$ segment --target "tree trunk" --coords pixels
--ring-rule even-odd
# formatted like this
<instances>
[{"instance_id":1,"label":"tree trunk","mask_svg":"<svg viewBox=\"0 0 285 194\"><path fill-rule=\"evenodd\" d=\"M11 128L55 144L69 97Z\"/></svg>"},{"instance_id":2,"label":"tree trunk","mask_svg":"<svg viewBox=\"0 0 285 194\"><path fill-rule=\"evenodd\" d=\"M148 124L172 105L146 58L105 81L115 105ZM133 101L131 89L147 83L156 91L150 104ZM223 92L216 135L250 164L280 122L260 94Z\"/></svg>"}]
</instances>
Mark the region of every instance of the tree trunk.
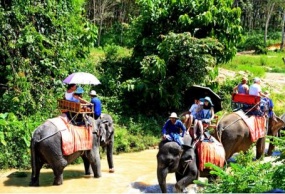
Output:
<instances>
[{"instance_id":1,"label":"tree trunk","mask_svg":"<svg viewBox=\"0 0 285 194\"><path fill-rule=\"evenodd\" d=\"M280 48L281 51L284 47L285 31L284 33L285 21L285 7L283 10L283 14L281 26L282 30L282 38Z\"/></svg>"},{"instance_id":2,"label":"tree trunk","mask_svg":"<svg viewBox=\"0 0 285 194\"><path fill-rule=\"evenodd\" d=\"M274 7L275 3L272 3L269 7L267 11L266 23L265 24L264 39L264 45L266 48L267 44L267 34L269 23Z\"/></svg>"}]
</instances>

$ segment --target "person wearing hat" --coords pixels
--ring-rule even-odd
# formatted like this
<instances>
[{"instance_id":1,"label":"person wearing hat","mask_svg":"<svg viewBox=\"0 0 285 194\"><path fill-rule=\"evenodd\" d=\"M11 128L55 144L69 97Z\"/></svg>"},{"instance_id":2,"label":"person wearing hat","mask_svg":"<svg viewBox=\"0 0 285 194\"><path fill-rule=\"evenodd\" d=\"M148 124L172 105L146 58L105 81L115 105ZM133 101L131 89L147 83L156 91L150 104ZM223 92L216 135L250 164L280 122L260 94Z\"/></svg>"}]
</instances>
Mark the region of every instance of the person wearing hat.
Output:
<instances>
[{"instance_id":1,"label":"person wearing hat","mask_svg":"<svg viewBox=\"0 0 285 194\"><path fill-rule=\"evenodd\" d=\"M233 88L233 92L235 93L242 94L248 94L249 92L249 86L247 84L247 80L244 76L241 81L242 82L238 84L238 85Z\"/></svg>"},{"instance_id":2,"label":"person wearing hat","mask_svg":"<svg viewBox=\"0 0 285 194\"><path fill-rule=\"evenodd\" d=\"M211 124L210 123L212 122L210 121L214 119L214 110L213 106L214 106L212 102L210 97L206 96L204 99L203 105L201 105L201 107L198 111L196 115L196 119L194 121L194 139L198 138L197 137L197 130L199 127L200 131L200 140L203 141L204 139L204 130L203 123Z\"/></svg>"},{"instance_id":3,"label":"person wearing hat","mask_svg":"<svg viewBox=\"0 0 285 194\"><path fill-rule=\"evenodd\" d=\"M70 100L70 101L80 103L89 103L88 101L82 98L82 96L84 92L83 88L81 87L77 87L75 91L74 92L73 96Z\"/></svg>"},{"instance_id":4,"label":"person wearing hat","mask_svg":"<svg viewBox=\"0 0 285 194\"><path fill-rule=\"evenodd\" d=\"M183 145L183 141L182 137L184 137L184 134L186 130L186 128L182 122L178 118L176 113L174 112L172 112L168 119L165 123L162 129L162 140L165 141L174 141L179 144L178 145L182 146ZM180 136L180 130L182 130L182 134Z\"/></svg>"},{"instance_id":5,"label":"person wearing hat","mask_svg":"<svg viewBox=\"0 0 285 194\"><path fill-rule=\"evenodd\" d=\"M254 83L250 86L249 90L249 94L252 95L258 96L265 97L265 96L262 92L260 84L261 81L260 78L256 77L256 79L255 77L253 81Z\"/></svg>"},{"instance_id":6,"label":"person wearing hat","mask_svg":"<svg viewBox=\"0 0 285 194\"><path fill-rule=\"evenodd\" d=\"M266 111L267 108L268 112L268 117L270 118L274 118L272 119L276 120L275 116L275 112L274 114L273 109L274 105L272 99L271 100L269 91L265 91L264 93L265 97L261 99L261 104L260 102L261 109L262 111Z\"/></svg>"},{"instance_id":7,"label":"person wearing hat","mask_svg":"<svg viewBox=\"0 0 285 194\"><path fill-rule=\"evenodd\" d=\"M89 95L91 96L91 103L93 104L94 108L94 115L95 119L98 119L101 115L102 108L100 99L97 96L97 94L95 90L91 90Z\"/></svg>"}]
</instances>

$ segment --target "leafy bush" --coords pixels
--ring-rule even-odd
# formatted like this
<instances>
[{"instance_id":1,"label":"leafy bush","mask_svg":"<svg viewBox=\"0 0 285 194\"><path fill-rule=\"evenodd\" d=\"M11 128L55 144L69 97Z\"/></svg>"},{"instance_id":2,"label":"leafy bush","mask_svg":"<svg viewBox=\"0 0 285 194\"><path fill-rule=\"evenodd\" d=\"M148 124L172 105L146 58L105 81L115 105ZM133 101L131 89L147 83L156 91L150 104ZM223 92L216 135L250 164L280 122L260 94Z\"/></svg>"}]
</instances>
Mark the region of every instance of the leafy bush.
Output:
<instances>
[{"instance_id":1,"label":"leafy bush","mask_svg":"<svg viewBox=\"0 0 285 194\"><path fill-rule=\"evenodd\" d=\"M252 151L249 151L247 154L241 153L237 156L236 163L230 163L229 168L226 172L219 168L215 167L213 171L211 173L218 176L217 180L212 183L202 183L196 180L196 182L205 186L203 190L204 193L262 193L272 189L271 182L272 184L272 176L274 172L274 168L271 163L263 163L260 161L252 161L253 157ZM209 166L214 167L211 163L206 165Z\"/></svg>"},{"instance_id":2,"label":"leafy bush","mask_svg":"<svg viewBox=\"0 0 285 194\"><path fill-rule=\"evenodd\" d=\"M264 45L264 39L262 34L257 34L250 36L248 36L243 42L239 44L239 50L254 50L256 54L264 54L266 53L266 49Z\"/></svg>"},{"instance_id":3,"label":"leafy bush","mask_svg":"<svg viewBox=\"0 0 285 194\"><path fill-rule=\"evenodd\" d=\"M3 150L0 154L0 165L2 169L9 168L30 168L30 154L29 150L32 131L40 124L41 120L37 118L26 118L24 122L17 119L13 113L2 113L0 116L0 150Z\"/></svg>"}]
</instances>

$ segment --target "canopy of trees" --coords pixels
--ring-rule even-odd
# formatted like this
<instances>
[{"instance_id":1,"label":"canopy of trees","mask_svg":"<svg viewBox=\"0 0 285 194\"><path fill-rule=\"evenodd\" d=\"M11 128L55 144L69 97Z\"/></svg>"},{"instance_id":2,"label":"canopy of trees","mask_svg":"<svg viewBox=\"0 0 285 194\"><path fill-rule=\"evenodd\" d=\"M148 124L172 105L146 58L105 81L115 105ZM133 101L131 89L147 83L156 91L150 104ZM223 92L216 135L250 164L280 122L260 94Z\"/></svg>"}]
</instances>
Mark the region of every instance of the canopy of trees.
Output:
<instances>
[{"instance_id":1,"label":"canopy of trees","mask_svg":"<svg viewBox=\"0 0 285 194\"><path fill-rule=\"evenodd\" d=\"M183 108L184 92L188 87L194 83L200 83L205 80L209 72L209 67L214 67L219 63L227 61L235 55L236 51L236 45L241 38L242 29L240 25L240 8L231 8L232 2L229 0L222 0L218 1L212 0L207 1L195 0L160 1L154 0L146 1L142 0L138 2L140 9L140 15L134 19L130 27L134 41L133 55L129 60L123 61L120 65L116 60L116 66L103 66L103 68L120 68L121 75L119 79L122 84L118 85L122 91L123 98L133 103L127 103L133 108L149 111L154 110L172 110ZM104 75L108 78L108 82L115 78L110 75Z\"/></svg>"},{"instance_id":2,"label":"canopy of trees","mask_svg":"<svg viewBox=\"0 0 285 194\"><path fill-rule=\"evenodd\" d=\"M1 105L0 112L13 112L19 115L28 115L33 113L43 107L49 107L54 101L54 92L57 87L61 87L61 80L71 72L78 71L83 69L81 62L89 55L89 48L94 46L97 35L97 28L93 25L87 22L86 18L82 13L84 0L65 0L59 1L53 0L47 1L33 0L35 1L20 0L15 1L1 1L0 10L0 29L1 33L0 38L0 79L1 89L0 94L2 97L0 100Z\"/></svg>"}]
</instances>

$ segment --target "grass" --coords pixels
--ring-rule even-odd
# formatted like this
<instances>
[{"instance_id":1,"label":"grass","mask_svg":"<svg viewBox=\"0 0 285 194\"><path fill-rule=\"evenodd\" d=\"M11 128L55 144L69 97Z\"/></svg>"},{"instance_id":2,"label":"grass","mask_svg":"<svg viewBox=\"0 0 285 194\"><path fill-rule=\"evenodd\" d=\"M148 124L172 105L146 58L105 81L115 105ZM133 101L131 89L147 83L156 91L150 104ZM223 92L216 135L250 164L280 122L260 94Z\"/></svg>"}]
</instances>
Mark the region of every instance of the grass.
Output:
<instances>
[{"instance_id":1,"label":"grass","mask_svg":"<svg viewBox=\"0 0 285 194\"><path fill-rule=\"evenodd\" d=\"M236 55L231 61L227 63L222 65L222 67L230 70L237 71L246 71L251 73L255 76L263 77L267 71L268 72L285 73L285 67L284 63L282 59L285 55L283 52L279 52L269 51L267 55L256 55L250 54L240 55Z\"/></svg>"},{"instance_id":2,"label":"grass","mask_svg":"<svg viewBox=\"0 0 285 194\"><path fill-rule=\"evenodd\" d=\"M242 55L238 54L229 62L225 64L221 65L221 67L236 72L243 71L252 76L250 77L259 77L264 78L266 73L285 73L285 65L281 57L285 57L285 52L279 52L269 51L267 55L262 55L246 54ZM273 82L267 84L263 91L268 90L270 91L272 99L274 103L274 110L277 116L281 116L284 112L285 101L283 94L285 91L285 87L280 87L283 85L276 86Z\"/></svg>"}]
</instances>

